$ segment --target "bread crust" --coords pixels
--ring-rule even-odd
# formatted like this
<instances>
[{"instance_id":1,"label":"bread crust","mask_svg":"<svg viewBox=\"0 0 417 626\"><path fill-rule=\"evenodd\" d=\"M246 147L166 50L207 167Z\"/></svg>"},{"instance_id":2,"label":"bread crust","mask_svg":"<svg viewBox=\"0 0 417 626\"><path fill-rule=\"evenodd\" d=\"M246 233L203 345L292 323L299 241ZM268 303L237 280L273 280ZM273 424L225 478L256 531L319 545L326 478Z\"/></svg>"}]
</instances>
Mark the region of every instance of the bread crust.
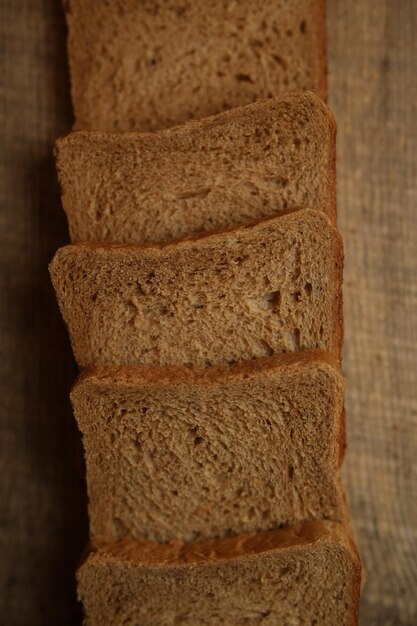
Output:
<instances>
[{"instance_id":1,"label":"bread crust","mask_svg":"<svg viewBox=\"0 0 417 626\"><path fill-rule=\"evenodd\" d=\"M242 361L231 364L214 365L210 368L172 365L168 366L149 365L127 366L96 366L88 367L80 372L73 386L72 394L77 390L82 390L84 384L110 385L115 383L126 388L136 388L143 385L179 385L185 382L189 384L208 385L243 378L250 378L260 372L265 375L279 367L294 368L321 363L329 365L337 371L342 376L337 358L330 353L320 349L313 349L296 352L280 354L268 357L263 357L250 361Z\"/></svg>"},{"instance_id":2,"label":"bread crust","mask_svg":"<svg viewBox=\"0 0 417 626\"><path fill-rule=\"evenodd\" d=\"M323 520L317 520L293 525L287 527L255 533L244 533L228 537L191 542L183 542L175 539L165 544L148 540L126 539L115 542L103 537L99 537L89 543L85 550L81 560L80 566L91 556L99 553L125 561L127 565L133 564L162 567L175 567L196 564L210 565L214 563L234 559L246 559L273 550L282 550L302 545L307 545L327 540L339 542L354 554L355 558L360 561L356 547L351 536L342 523Z\"/></svg>"}]
</instances>

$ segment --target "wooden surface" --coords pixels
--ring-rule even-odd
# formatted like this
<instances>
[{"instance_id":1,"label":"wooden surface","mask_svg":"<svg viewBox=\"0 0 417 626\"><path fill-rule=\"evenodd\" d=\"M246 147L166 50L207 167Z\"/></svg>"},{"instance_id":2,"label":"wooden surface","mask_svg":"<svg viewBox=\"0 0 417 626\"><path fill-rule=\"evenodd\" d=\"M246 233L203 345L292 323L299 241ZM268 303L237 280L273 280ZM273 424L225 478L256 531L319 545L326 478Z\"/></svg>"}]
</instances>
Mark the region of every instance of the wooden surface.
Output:
<instances>
[{"instance_id":1,"label":"wooden surface","mask_svg":"<svg viewBox=\"0 0 417 626\"><path fill-rule=\"evenodd\" d=\"M361 609L362 626L415 626L417 622L417 294L417 48L414 40L417 27L417 3L413 0L328 0L328 14L330 103L338 120L338 169L339 223L346 245L345 302L345 370L348 379L347 398L348 451L344 471L355 528L367 573ZM64 26L59 0L1 0L0 5L2 99L1 120L3 131L1 150L0 272L1 286L0 315L1 381L0 624L6 626L64 626L81 623L75 600L73 573L86 533L85 497L79 439L68 403L68 390L75 372L69 346L48 279L47 264L56 248L66 240L66 225L59 203L51 151L53 139L69 127L71 118L65 55Z\"/></svg>"}]
</instances>

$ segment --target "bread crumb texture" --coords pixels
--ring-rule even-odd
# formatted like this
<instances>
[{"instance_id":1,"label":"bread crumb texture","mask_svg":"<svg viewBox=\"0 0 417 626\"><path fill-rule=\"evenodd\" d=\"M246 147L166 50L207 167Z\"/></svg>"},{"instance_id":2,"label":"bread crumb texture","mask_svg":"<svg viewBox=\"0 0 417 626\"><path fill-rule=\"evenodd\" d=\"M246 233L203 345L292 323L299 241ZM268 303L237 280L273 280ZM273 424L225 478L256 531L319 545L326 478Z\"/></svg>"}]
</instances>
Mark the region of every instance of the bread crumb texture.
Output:
<instances>
[{"instance_id":1,"label":"bread crumb texture","mask_svg":"<svg viewBox=\"0 0 417 626\"><path fill-rule=\"evenodd\" d=\"M56 161L62 192L63 205L68 217L72 241L108 241L134 243L166 241L202 231L207 231L278 214L289 209L307 207L324 211L335 223L336 215L335 145L335 120L326 105L313 93L297 93L239 108L219 115L154 134L130 133L74 132L58 140L56 146Z\"/></svg>"},{"instance_id":2,"label":"bread crumb texture","mask_svg":"<svg viewBox=\"0 0 417 626\"><path fill-rule=\"evenodd\" d=\"M313 348L321 348L340 357L341 339L341 292L343 253L341 238L324 214L309 210L300 210L243 227L185 240L168 245L124 246L77 244L59 249L49 267L63 316L68 326L76 359L81 367L96 365L212 365Z\"/></svg>"},{"instance_id":3,"label":"bread crumb texture","mask_svg":"<svg viewBox=\"0 0 417 626\"><path fill-rule=\"evenodd\" d=\"M194 119L200 118L291 90L311 90L326 98L325 0L143 0L117 0L97 2L90 0L67 0L68 44L73 102L77 128L113 131L145 130L151 131Z\"/></svg>"},{"instance_id":4,"label":"bread crumb texture","mask_svg":"<svg viewBox=\"0 0 417 626\"><path fill-rule=\"evenodd\" d=\"M139 624L146 626L182 624L188 626L199 624L210 626L299 624L305 626L335 626L357 626L360 577L360 562L356 551L342 525L330 522L313 522L286 529L205 542L161 544L129 541L109 544L97 543L78 571L78 593L85 606L87 626L135 626Z\"/></svg>"},{"instance_id":5,"label":"bread crumb texture","mask_svg":"<svg viewBox=\"0 0 417 626\"><path fill-rule=\"evenodd\" d=\"M344 497L338 473L340 425L343 397L343 379L335 359L318 351L307 351L279 357L267 357L230 366L219 366L207 369L193 368L95 368L81 377L72 391L74 412L83 435L86 457L91 535L119 539L127 536L164 541L179 538L185 541L267 529L308 519L343 519Z\"/></svg>"}]
</instances>

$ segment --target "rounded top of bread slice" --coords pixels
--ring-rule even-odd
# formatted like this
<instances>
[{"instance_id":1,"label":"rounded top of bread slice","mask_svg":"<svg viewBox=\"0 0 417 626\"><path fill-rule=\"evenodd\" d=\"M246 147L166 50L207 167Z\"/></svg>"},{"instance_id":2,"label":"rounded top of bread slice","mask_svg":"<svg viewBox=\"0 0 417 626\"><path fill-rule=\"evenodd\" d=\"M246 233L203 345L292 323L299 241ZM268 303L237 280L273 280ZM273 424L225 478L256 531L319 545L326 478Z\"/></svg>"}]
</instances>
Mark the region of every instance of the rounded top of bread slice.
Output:
<instances>
[{"instance_id":1,"label":"rounded top of bread slice","mask_svg":"<svg viewBox=\"0 0 417 626\"><path fill-rule=\"evenodd\" d=\"M312 93L292 93L235 109L215 116L154 133L106 133L98 131L77 131L59 139L56 145L56 161L62 192L62 201L68 217L72 241L100 241L138 243L171 240L201 231L207 231L275 215L294 208L307 207L323 211L335 222L336 216L335 143L335 124L333 116L322 100Z\"/></svg>"},{"instance_id":2,"label":"rounded top of bread slice","mask_svg":"<svg viewBox=\"0 0 417 626\"><path fill-rule=\"evenodd\" d=\"M148 245L113 245L86 243L67 246L58 250L50 266L51 275L63 316L69 328L75 354L80 366L153 364L166 365L212 365L310 348L322 348L340 357L342 329L341 320L341 293L343 248L340 236L323 212L299 210L277 217L211 234L202 234L170 244Z\"/></svg>"}]
</instances>

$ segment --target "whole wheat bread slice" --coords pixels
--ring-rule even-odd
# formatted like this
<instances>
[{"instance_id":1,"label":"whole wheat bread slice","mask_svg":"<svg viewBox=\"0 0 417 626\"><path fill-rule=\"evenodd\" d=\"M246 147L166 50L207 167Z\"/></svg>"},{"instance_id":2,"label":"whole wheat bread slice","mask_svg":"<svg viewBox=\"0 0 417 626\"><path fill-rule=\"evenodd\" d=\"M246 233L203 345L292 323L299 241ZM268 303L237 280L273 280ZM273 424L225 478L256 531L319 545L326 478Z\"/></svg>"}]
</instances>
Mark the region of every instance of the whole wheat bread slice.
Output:
<instances>
[{"instance_id":1,"label":"whole wheat bread slice","mask_svg":"<svg viewBox=\"0 0 417 626\"><path fill-rule=\"evenodd\" d=\"M341 441L341 416L343 400L343 379L335 358L323 351L307 351L210 368L146 367L127 368L99 367L82 374L72 390L73 409L83 438L86 459L89 502L90 535L120 539L127 536L164 542L175 538L187 541L269 529L311 519L343 520L344 497L338 473Z\"/></svg>"},{"instance_id":2,"label":"whole wheat bread slice","mask_svg":"<svg viewBox=\"0 0 417 626\"><path fill-rule=\"evenodd\" d=\"M162 626L178 624L185 626L256 626L301 624L307 626L357 626L361 567L356 549L343 525L334 522L316 521L278 530L202 542L158 544L154 542L127 540L116 543L96 542L78 571L78 594L84 605L87 626Z\"/></svg>"},{"instance_id":3,"label":"whole wheat bread slice","mask_svg":"<svg viewBox=\"0 0 417 626\"><path fill-rule=\"evenodd\" d=\"M240 0L236 2L192 0L148 2L133 0L114 2L95 2L91 0L66 0L65 5L69 31L68 46L73 104L78 128L117 131L139 130L150 131L180 123L192 118L200 118L291 90L311 90L326 98L325 0Z\"/></svg>"},{"instance_id":4,"label":"whole wheat bread slice","mask_svg":"<svg viewBox=\"0 0 417 626\"><path fill-rule=\"evenodd\" d=\"M325 211L335 222L336 212L335 152L335 124L333 116L323 102L312 93L297 93L243 107L199 122L193 122L155 134L128 133L74 132L58 140L56 146L56 161L62 192L62 202L68 217L72 241L106 241L133 243L166 241L201 231L214 229L273 215L288 209L307 207Z\"/></svg>"},{"instance_id":5,"label":"whole wheat bread slice","mask_svg":"<svg viewBox=\"0 0 417 626\"><path fill-rule=\"evenodd\" d=\"M342 335L341 314L341 293L343 254L341 237L323 213L310 210L300 210L248 225L163 245L121 246L84 243L67 246L58 250L49 268L61 311L68 327L76 359L80 366L156 364L161 365L211 365L312 348L321 348L340 357Z\"/></svg>"}]
</instances>

